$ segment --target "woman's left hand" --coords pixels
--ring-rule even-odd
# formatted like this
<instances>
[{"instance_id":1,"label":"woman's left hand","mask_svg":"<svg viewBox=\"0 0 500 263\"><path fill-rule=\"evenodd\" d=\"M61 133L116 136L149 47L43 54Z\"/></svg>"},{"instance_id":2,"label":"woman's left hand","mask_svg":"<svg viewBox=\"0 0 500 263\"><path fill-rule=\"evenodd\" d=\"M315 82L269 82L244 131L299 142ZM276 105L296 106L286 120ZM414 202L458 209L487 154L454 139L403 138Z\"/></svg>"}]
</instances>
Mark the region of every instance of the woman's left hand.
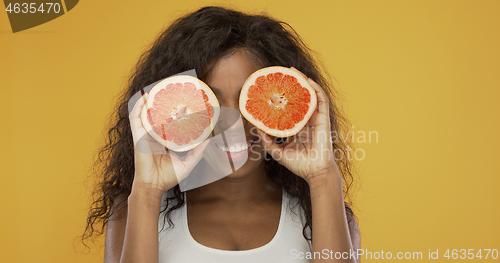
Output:
<instances>
[{"instance_id":1,"label":"woman's left hand","mask_svg":"<svg viewBox=\"0 0 500 263\"><path fill-rule=\"evenodd\" d=\"M334 157L332 142L329 108L329 100L322 88L315 82L301 73L308 81L312 88L316 91L317 99L317 107L310 119L306 124L296 135L286 138L285 142L278 144L267 134L261 130L257 130L262 140L262 144L268 153L279 163L297 175L303 178L310 184L314 177L315 178L334 174L340 177Z\"/></svg>"}]
</instances>

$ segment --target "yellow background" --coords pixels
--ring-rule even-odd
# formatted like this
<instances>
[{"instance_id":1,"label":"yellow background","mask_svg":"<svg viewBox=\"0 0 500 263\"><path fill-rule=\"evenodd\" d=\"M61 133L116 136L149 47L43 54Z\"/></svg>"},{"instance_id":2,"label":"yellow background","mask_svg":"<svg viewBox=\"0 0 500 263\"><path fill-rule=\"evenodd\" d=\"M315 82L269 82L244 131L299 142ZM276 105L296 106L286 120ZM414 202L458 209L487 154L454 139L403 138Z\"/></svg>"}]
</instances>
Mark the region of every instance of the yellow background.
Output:
<instances>
[{"instance_id":1,"label":"yellow background","mask_svg":"<svg viewBox=\"0 0 500 263\"><path fill-rule=\"evenodd\" d=\"M208 4L220 4L250 12L265 11L274 17L288 22L323 59L339 88L345 95L345 107L356 131L378 131L378 142L357 144L367 155L357 164L361 183L355 199L362 237L362 247L373 252L421 251L426 259L428 250L465 249L500 248L500 138L500 1L278 1L258 0L245 3L220 1L82 1L71 11L58 19L20 33L12 34L6 13L0 10L0 61L1 117L0 262L102 262L103 248L92 247L89 253L78 242L87 213L89 190L84 185L118 93L123 89L130 70L146 47L172 19Z\"/></svg>"}]
</instances>

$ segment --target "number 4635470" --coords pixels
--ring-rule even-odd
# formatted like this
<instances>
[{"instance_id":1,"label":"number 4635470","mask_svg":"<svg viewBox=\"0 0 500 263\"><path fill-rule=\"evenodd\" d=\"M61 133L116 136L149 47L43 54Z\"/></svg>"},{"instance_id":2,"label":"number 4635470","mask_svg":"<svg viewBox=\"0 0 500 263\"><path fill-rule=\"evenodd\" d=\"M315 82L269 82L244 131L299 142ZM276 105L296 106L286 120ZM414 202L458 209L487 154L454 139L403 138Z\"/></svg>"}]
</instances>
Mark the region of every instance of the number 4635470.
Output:
<instances>
[{"instance_id":1,"label":"number 4635470","mask_svg":"<svg viewBox=\"0 0 500 263\"><path fill-rule=\"evenodd\" d=\"M444 257L448 259L472 259L476 258L483 259L487 259L491 258L493 259L497 259L499 255L497 249L479 249L477 252L473 249L459 249L461 250L455 249L447 249L443 256Z\"/></svg>"},{"instance_id":2,"label":"number 4635470","mask_svg":"<svg viewBox=\"0 0 500 263\"><path fill-rule=\"evenodd\" d=\"M13 13L34 13L38 12L42 13L46 12L47 13L58 13L61 11L61 7L59 3L42 3L39 5L36 3L9 3L9 4L5 10L9 13L15 12Z\"/></svg>"}]
</instances>

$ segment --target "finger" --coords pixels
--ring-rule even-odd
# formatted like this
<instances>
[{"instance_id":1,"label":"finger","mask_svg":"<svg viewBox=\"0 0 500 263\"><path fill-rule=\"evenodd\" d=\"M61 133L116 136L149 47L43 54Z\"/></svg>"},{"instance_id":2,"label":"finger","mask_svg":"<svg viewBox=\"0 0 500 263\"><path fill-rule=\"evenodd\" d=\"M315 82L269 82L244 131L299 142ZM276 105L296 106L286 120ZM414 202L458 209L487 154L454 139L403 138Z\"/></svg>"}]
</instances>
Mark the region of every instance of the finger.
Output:
<instances>
[{"instance_id":1,"label":"finger","mask_svg":"<svg viewBox=\"0 0 500 263\"><path fill-rule=\"evenodd\" d=\"M178 182L180 182L186 178L192 171L202 158L203 157L203 153L206 148L210 142L209 140L206 140L193 149L189 151L187 155L181 158L176 154L172 151L170 151L171 157L174 162L178 161L183 163L184 170L182 171L175 170L175 174ZM176 167L174 165L174 170Z\"/></svg>"},{"instance_id":2,"label":"finger","mask_svg":"<svg viewBox=\"0 0 500 263\"><path fill-rule=\"evenodd\" d=\"M193 149L184 157L184 161L186 166L190 172L201 159L203 157L203 153L206 148L210 142L210 139L207 139L199 145Z\"/></svg>"},{"instance_id":3,"label":"finger","mask_svg":"<svg viewBox=\"0 0 500 263\"><path fill-rule=\"evenodd\" d=\"M142 124L141 117L141 113L147 101L148 94L146 93L145 93L138 99L133 108L129 116L132 133L134 141L134 145L136 145L139 140L140 139L144 137L147 133Z\"/></svg>"},{"instance_id":4,"label":"finger","mask_svg":"<svg viewBox=\"0 0 500 263\"><path fill-rule=\"evenodd\" d=\"M308 78L308 81L312 88L316 91L317 99L317 104L318 112L321 113L329 115L329 100L324 91L317 83L310 78Z\"/></svg>"},{"instance_id":5,"label":"finger","mask_svg":"<svg viewBox=\"0 0 500 263\"><path fill-rule=\"evenodd\" d=\"M267 153L269 153L276 161L280 162L282 159L283 152L281 147L267 134L261 130L257 130L260 138L261 138L261 143Z\"/></svg>"},{"instance_id":6,"label":"finger","mask_svg":"<svg viewBox=\"0 0 500 263\"><path fill-rule=\"evenodd\" d=\"M147 99L148 93L144 93L136 102L129 115L130 118L135 117L140 117L141 112L143 107L147 101Z\"/></svg>"},{"instance_id":7,"label":"finger","mask_svg":"<svg viewBox=\"0 0 500 263\"><path fill-rule=\"evenodd\" d=\"M291 67L291 69L295 71L299 74L306 79L316 92L317 97L317 101L318 111L321 113L325 113L325 114L329 113L329 101L327 96L323 89L313 80L309 78L303 73L295 68L296 67Z\"/></svg>"}]
</instances>

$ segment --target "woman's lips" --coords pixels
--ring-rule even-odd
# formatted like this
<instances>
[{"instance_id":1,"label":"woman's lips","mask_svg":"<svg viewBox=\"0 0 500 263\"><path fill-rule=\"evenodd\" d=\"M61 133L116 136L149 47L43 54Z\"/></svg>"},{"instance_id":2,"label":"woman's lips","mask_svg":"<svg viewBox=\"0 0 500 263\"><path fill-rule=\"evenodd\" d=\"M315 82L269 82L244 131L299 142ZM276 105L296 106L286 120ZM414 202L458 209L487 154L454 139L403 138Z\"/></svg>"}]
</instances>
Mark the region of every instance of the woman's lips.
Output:
<instances>
[{"instance_id":1,"label":"woman's lips","mask_svg":"<svg viewBox=\"0 0 500 263\"><path fill-rule=\"evenodd\" d=\"M258 140L258 137L254 136L227 136L222 136L222 135L211 138L210 141L219 145L228 145L230 146L234 144L243 144L248 143L252 141Z\"/></svg>"},{"instance_id":2,"label":"woman's lips","mask_svg":"<svg viewBox=\"0 0 500 263\"><path fill-rule=\"evenodd\" d=\"M250 142L244 141L246 142L228 143L229 144L214 143L220 150L226 152L235 153L240 152L246 150L255 142L251 141L248 141Z\"/></svg>"},{"instance_id":3,"label":"woman's lips","mask_svg":"<svg viewBox=\"0 0 500 263\"><path fill-rule=\"evenodd\" d=\"M249 136L245 137L233 137L225 138L227 143L222 142L225 140L213 140L213 138L211 143L215 151L221 158L225 159L229 159L233 162L235 166L242 166L236 164L243 161L246 162L250 153L257 141L258 137Z\"/></svg>"}]
</instances>

